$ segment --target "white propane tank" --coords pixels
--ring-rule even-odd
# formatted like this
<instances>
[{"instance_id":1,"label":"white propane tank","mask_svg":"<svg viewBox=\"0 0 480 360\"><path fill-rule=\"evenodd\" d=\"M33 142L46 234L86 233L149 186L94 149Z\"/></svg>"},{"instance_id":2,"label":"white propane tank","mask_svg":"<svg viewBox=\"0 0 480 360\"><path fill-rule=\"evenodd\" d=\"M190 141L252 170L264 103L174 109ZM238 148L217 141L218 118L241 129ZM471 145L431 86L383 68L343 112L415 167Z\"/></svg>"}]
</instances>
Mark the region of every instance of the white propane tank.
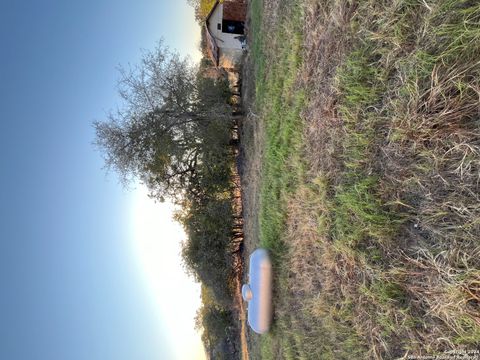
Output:
<instances>
[{"instance_id":1,"label":"white propane tank","mask_svg":"<svg viewBox=\"0 0 480 360\"><path fill-rule=\"evenodd\" d=\"M270 257L267 250L263 249L257 249L250 255L249 276L249 283L242 286L242 296L244 300L248 302L248 323L254 332L261 334L265 333L270 329L272 314L272 266Z\"/></svg>"}]
</instances>

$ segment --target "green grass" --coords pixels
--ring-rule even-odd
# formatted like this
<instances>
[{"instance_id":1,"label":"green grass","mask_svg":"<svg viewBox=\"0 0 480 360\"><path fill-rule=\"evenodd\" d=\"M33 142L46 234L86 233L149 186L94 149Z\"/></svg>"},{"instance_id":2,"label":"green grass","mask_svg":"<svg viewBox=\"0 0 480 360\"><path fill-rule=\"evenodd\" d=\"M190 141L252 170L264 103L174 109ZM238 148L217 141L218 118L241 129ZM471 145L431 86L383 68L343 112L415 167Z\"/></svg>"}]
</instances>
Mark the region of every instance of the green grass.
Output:
<instances>
[{"instance_id":1,"label":"green grass","mask_svg":"<svg viewBox=\"0 0 480 360\"><path fill-rule=\"evenodd\" d=\"M266 205L261 207L260 219L261 231L261 245L271 250L280 256L285 246L279 241L285 226L286 201L293 193L301 180L303 164L300 159L302 136L302 125L300 115L305 103L305 92L296 85L296 77L301 64L301 8L297 8L288 21L288 27L279 30L275 40L278 45L276 49L278 61L269 64L268 73L264 67L267 54L263 53L261 44L267 40L261 38L262 34L258 31L261 19L256 15L252 20L253 32L256 36L252 52L258 66L256 73L257 84L256 91L256 106L263 110L267 141L265 145L265 154L262 178L261 201ZM258 9L260 1L252 1L252 9ZM261 14L261 12L252 10L254 14Z\"/></svg>"},{"instance_id":2,"label":"green grass","mask_svg":"<svg viewBox=\"0 0 480 360\"><path fill-rule=\"evenodd\" d=\"M267 248L272 252L275 265L280 275L276 279L277 297L286 296L285 271L282 267L286 247L282 240L285 227L288 198L292 196L302 180L304 164L301 159L302 139L302 124L300 114L305 104L305 93L297 83L297 75L302 62L301 54L302 38L301 26L302 8L290 3L290 11L291 17L283 19L285 25L279 29L274 39L266 39L262 30L262 1L254 0L251 4L253 42L251 52L255 60L256 96L256 108L261 111L265 127L266 140L264 152L261 193L261 208L259 216L260 228L260 246ZM288 319L277 324L272 334L261 338L260 352L262 359L276 359L280 350L284 359L306 359L301 345L302 335L295 333L291 333L285 323ZM275 60L271 61L273 55L266 45L270 40L275 41Z\"/></svg>"}]
</instances>

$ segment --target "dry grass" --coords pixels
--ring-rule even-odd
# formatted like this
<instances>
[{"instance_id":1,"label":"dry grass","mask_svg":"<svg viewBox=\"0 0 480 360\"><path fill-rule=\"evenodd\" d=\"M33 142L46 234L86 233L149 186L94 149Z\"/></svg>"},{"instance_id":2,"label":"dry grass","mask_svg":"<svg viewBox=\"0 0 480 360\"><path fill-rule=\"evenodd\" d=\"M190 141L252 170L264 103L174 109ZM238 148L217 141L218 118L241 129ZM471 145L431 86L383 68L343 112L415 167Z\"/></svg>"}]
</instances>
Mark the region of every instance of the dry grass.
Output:
<instances>
[{"instance_id":1,"label":"dry grass","mask_svg":"<svg viewBox=\"0 0 480 360\"><path fill-rule=\"evenodd\" d=\"M253 134L262 129L252 141L246 132L246 222L251 224L247 233L248 251L260 244L272 249L276 264L275 322L272 334L263 338L249 336L256 358L287 359L342 359L355 358L390 359L422 354L434 354L452 349L473 349L480 345L480 141L479 125L480 63L480 7L472 1L401 1L367 2L306 0L299 3L260 2L252 1L252 53L256 95L254 113L248 121Z\"/></svg>"}]
</instances>

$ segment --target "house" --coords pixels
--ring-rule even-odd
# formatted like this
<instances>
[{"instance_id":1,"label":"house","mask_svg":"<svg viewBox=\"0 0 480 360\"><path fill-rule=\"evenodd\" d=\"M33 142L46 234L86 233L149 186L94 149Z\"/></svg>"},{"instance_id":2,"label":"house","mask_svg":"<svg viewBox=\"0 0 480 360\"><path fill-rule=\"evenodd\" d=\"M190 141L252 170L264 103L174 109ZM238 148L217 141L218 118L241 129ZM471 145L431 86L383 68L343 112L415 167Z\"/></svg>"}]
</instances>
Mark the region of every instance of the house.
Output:
<instances>
[{"instance_id":1,"label":"house","mask_svg":"<svg viewBox=\"0 0 480 360\"><path fill-rule=\"evenodd\" d=\"M228 71L234 71L238 70L241 64L244 52L246 48L245 26L246 12L246 3L243 1L217 1L210 12L206 19L205 26L208 53L215 66L222 68Z\"/></svg>"}]
</instances>

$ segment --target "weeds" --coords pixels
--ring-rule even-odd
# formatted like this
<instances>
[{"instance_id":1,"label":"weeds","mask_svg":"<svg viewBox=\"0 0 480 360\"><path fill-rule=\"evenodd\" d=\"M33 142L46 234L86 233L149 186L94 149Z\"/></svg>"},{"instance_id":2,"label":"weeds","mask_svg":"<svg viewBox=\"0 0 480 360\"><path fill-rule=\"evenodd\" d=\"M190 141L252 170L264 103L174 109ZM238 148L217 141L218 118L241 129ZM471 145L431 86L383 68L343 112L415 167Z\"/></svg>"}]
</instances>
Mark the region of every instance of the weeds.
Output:
<instances>
[{"instance_id":1,"label":"weeds","mask_svg":"<svg viewBox=\"0 0 480 360\"><path fill-rule=\"evenodd\" d=\"M265 127L265 149L261 182L260 227L260 245L272 250L276 267L275 321L272 333L261 340L261 354L264 359L343 359L356 358L391 359L413 354L434 354L453 349L469 349L480 344L480 134L480 5L471 1L444 0L433 3L413 0L357 2L304 0L299 3L253 0L252 5L252 52L255 62L257 112Z\"/></svg>"}]
</instances>

